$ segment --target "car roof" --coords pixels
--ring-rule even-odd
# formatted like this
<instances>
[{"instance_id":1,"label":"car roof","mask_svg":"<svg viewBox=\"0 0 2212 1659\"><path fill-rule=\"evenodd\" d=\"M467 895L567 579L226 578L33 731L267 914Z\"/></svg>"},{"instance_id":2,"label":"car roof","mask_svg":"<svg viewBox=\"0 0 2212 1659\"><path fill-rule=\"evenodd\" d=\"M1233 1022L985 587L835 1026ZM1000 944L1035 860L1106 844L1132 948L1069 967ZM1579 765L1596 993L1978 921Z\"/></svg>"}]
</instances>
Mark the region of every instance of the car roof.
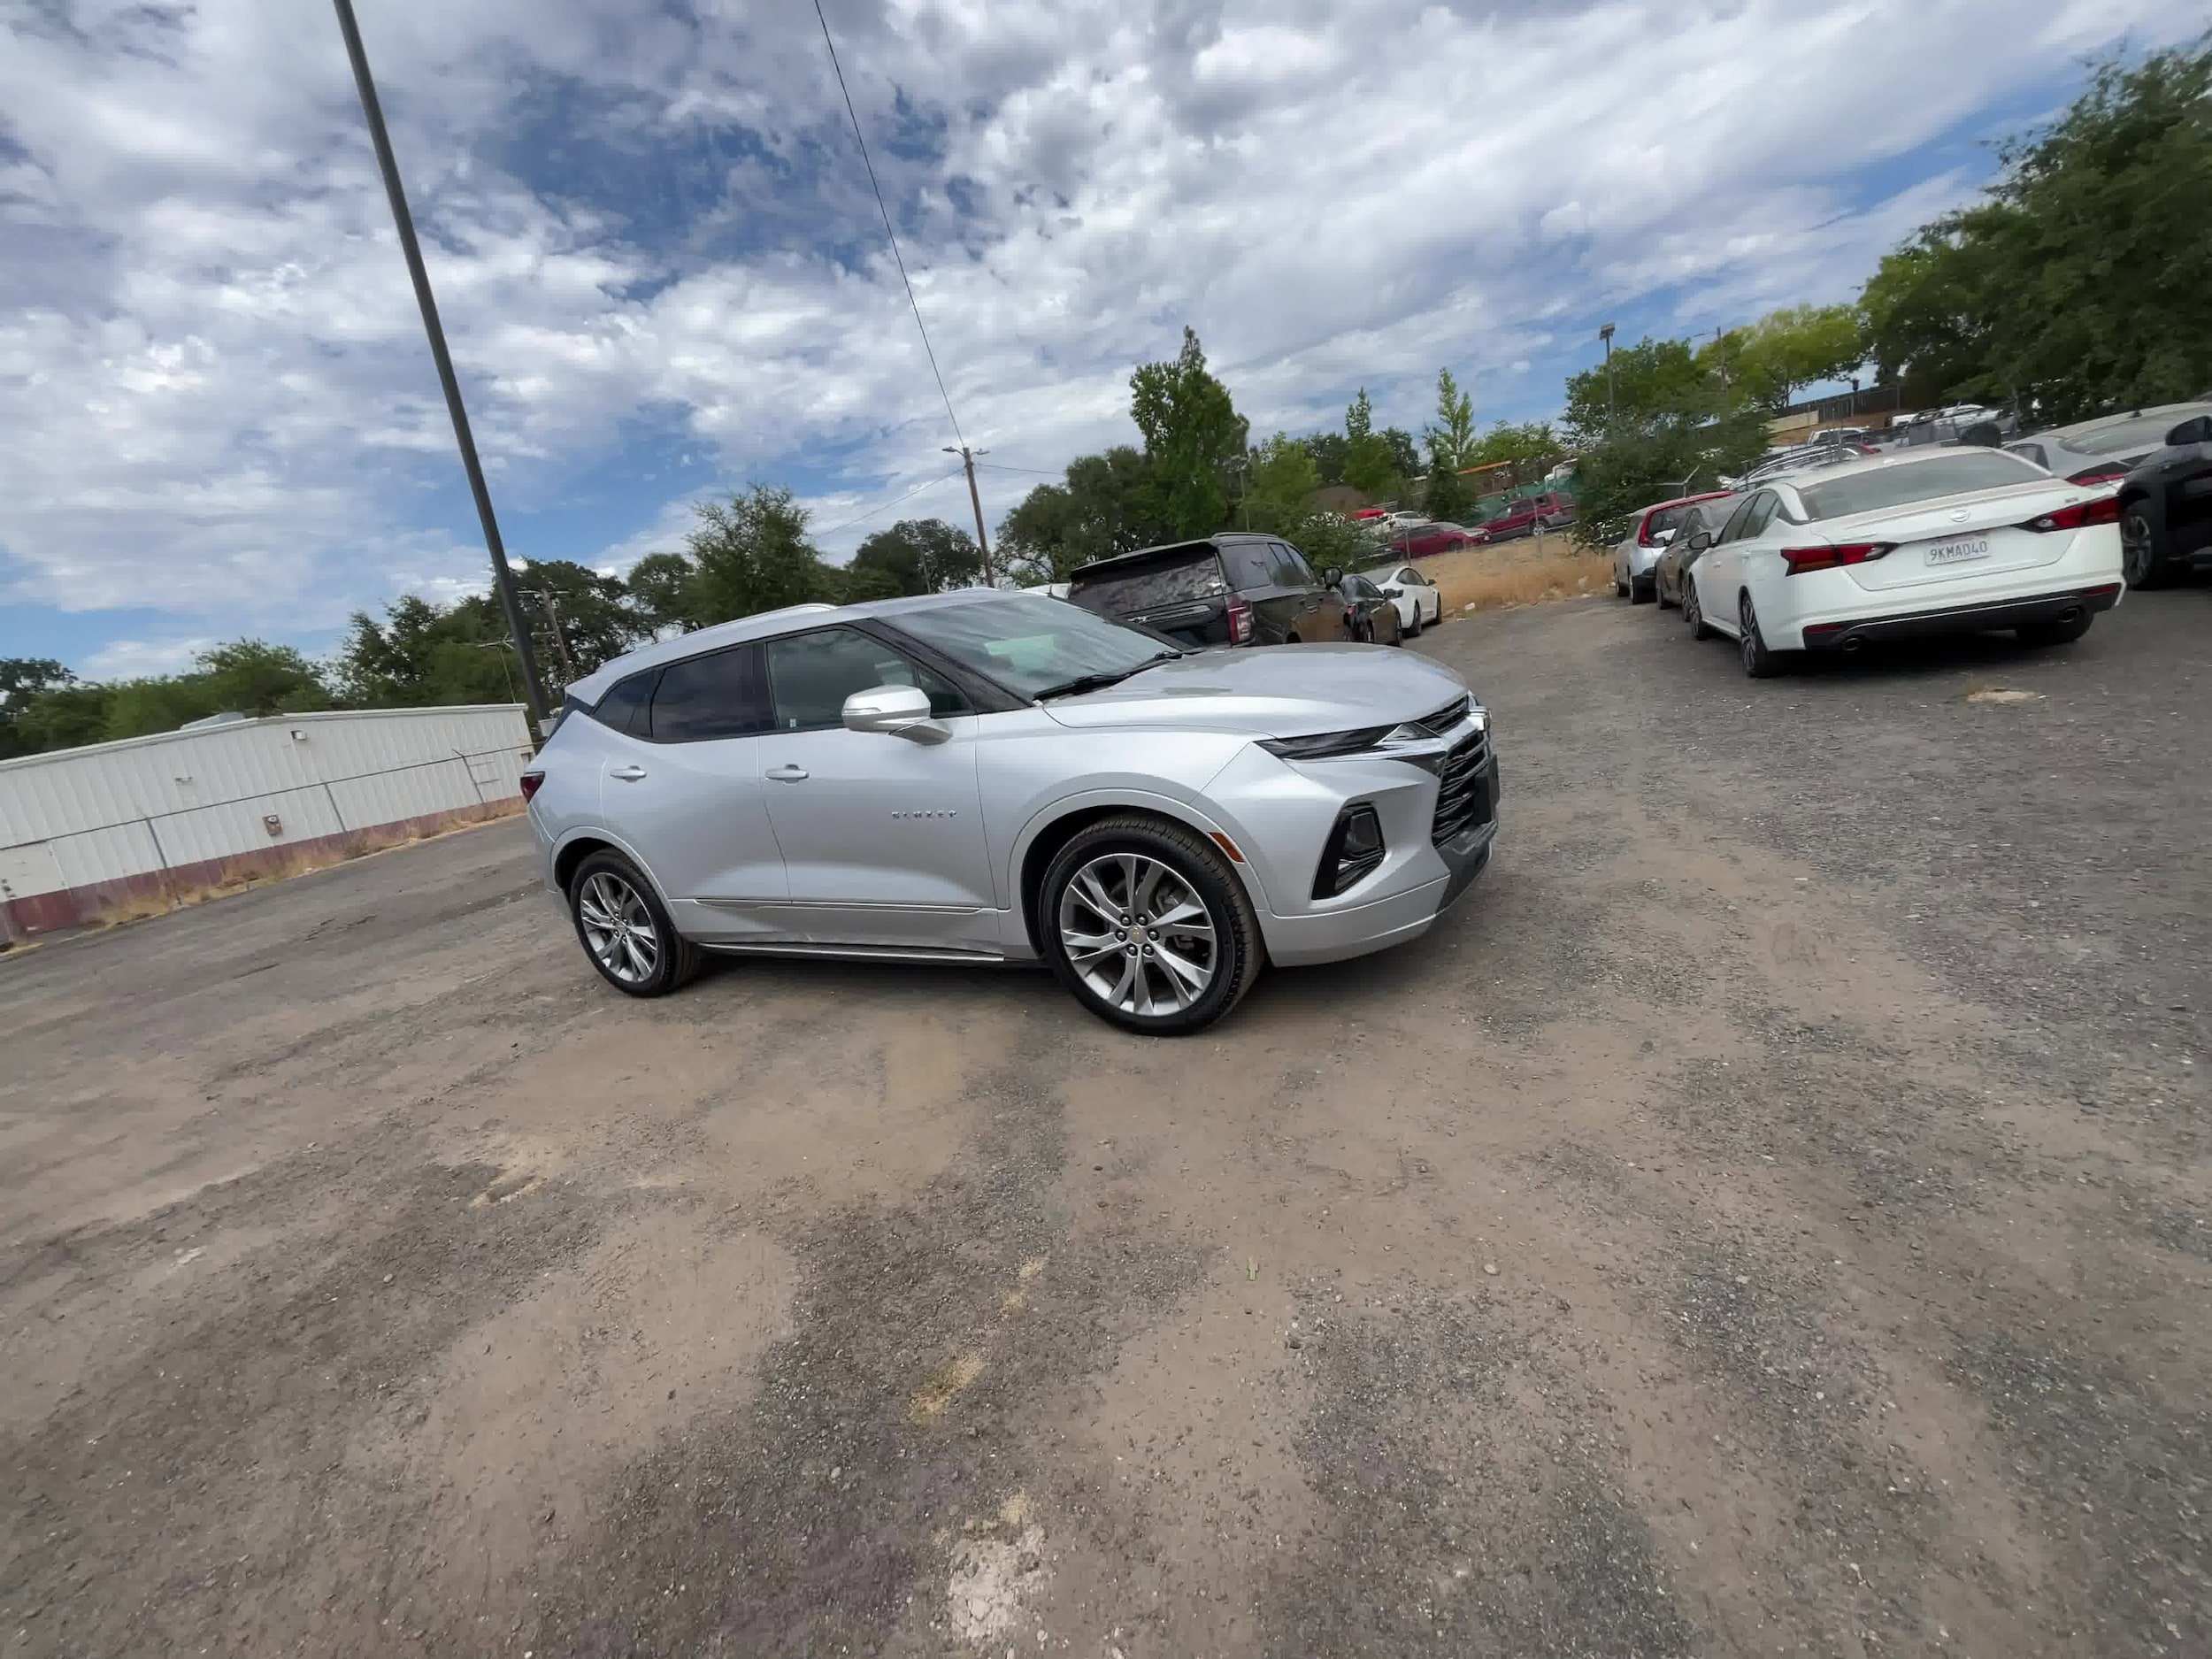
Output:
<instances>
[{"instance_id":1,"label":"car roof","mask_svg":"<svg viewBox=\"0 0 2212 1659\"><path fill-rule=\"evenodd\" d=\"M1673 498L1653 503L1641 511L1646 515L1668 508L1717 499L1735 493L1725 488Z\"/></svg>"},{"instance_id":2,"label":"car roof","mask_svg":"<svg viewBox=\"0 0 2212 1659\"><path fill-rule=\"evenodd\" d=\"M1125 565L1133 564L1160 554L1203 546L1217 546L1229 543L1263 542L1277 539L1264 533L1223 531L1208 535L1155 545L1093 561L1070 572L1071 580Z\"/></svg>"},{"instance_id":3,"label":"car roof","mask_svg":"<svg viewBox=\"0 0 2212 1659\"><path fill-rule=\"evenodd\" d=\"M2150 405L2114 411L2089 419L2028 434L2029 441L2046 440L2070 448L2070 439L2093 435L2110 427L2152 418L2179 419L2200 414L2212 413L2212 402L2194 401L2162 405Z\"/></svg>"},{"instance_id":4,"label":"car roof","mask_svg":"<svg viewBox=\"0 0 2212 1659\"><path fill-rule=\"evenodd\" d=\"M742 643L869 617L888 617L1011 596L1002 589L977 588L922 595L910 595L845 605L810 603L760 612L647 644L607 663L567 686L567 694L588 703L595 701L607 687L638 672Z\"/></svg>"}]
</instances>

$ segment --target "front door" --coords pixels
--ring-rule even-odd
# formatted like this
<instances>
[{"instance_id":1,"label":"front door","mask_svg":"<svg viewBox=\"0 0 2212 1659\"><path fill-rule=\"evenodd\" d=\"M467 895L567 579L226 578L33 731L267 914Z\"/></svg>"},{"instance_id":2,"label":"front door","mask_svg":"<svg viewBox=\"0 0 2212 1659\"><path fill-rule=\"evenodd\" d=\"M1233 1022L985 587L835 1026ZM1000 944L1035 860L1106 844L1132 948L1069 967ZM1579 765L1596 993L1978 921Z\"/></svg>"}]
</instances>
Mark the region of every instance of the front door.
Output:
<instances>
[{"instance_id":1,"label":"front door","mask_svg":"<svg viewBox=\"0 0 2212 1659\"><path fill-rule=\"evenodd\" d=\"M759 741L761 776L788 885L786 926L794 936L817 943L997 950L996 901L979 806L973 715L962 694L942 677L861 630L840 626L772 640L764 646L772 719L770 732ZM844 728L841 713L849 695L882 685L915 685L930 693L933 713L952 735L940 743Z\"/></svg>"}]
</instances>

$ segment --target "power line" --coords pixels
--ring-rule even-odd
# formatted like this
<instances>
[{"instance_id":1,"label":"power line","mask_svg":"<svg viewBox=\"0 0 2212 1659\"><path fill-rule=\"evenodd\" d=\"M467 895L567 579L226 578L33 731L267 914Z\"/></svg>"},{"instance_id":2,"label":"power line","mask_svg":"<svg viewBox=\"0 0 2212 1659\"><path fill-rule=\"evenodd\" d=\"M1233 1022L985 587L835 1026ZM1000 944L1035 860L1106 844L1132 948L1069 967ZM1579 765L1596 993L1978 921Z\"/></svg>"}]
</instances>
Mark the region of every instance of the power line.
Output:
<instances>
[{"instance_id":1,"label":"power line","mask_svg":"<svg viewBox=\"0 0 2212 1659\"><path fill-rule=\"evenodd\" d=\"M1051 478L1060 478L1064 473L1060 472L979 461L976 465L987 470L999 470Z\"/></svg>"},{"instance_id":2,"label":"power line","mask_svg":"<svg viewBox=\"0 0 2212 1659\"><path fill-rule=\"evenodd\" d=\"M928 489L962 476L962 472L956 469L940 477L929 480L900 495L881 503L845 521L823 528L818 534L826 535L860 523Z\"/></svg>"},{"instance_id":3,"label":"power line","mask_svg":"<svg viewBox=\"0 0 2212 1659\"><path fill-rule=\"evenodd\" d=\"M892 250L931 366L957 440L965 447L964 434L961 431L920 312L887 209L841 69L820 0L814 1L828 53L876 198Z\"/></svg>"}]
</instances>

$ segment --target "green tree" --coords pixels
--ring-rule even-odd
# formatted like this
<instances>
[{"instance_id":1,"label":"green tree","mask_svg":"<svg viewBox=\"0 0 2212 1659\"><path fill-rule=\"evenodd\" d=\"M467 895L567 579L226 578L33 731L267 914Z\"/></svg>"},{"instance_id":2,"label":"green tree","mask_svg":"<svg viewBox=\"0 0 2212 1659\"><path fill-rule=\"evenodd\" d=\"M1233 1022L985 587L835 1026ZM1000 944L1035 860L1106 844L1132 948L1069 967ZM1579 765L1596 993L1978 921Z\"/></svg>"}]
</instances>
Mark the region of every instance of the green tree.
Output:
<instances>
[{"instance_id":1,"label":"green tree","mask_svg":"<svg viewBox=\"0 0 2212 1659\"><path fill-rule=\"evenodd\" d=\"M626 583L631 606L641 633L649 636L688 627L687 591L694 572L690 562L682 553L661 552L644 556L633 567Z\"/></svg>"},{"instance_id":2,"label":"green tree","mask_svg":"<svg viewBox=\"0 0 2212 1659\"><path fill-rule=\"evenodd\" d=\"M1347 435L1342 432L1328 431L1307 435L1302 441L1315 462L1319 474L1321 488L1345 484L1345 469L1348 457L1348 442Z\"/></svg>"},{"instance_id":3,"label":"green tree","mask_svg":"<svg viewBox=\"0 0 2212 1659\"><path fill-rule=\"evenodd\" d=\"M1310 517L1314 495L1322 488L1320 471L1304 441L1278 433L1254 449L1249 458L1248 484L1243 504L1252 528L1282 532Z\"/></svg>"},{"instance_id":4,"label":"green tree","mask_svg":"<svg viewBox=\"0 0 2212 1659\"><path fill-rule=\"evenodd\" d=\"M1448 367L1439 371L1437 420L1424 429L1424 438L1428 452L1428 472L1423 510L1432 518L1455 522L1465 514L1471 503L1466 483L1458 475L1461 468L1469 465L1476 440L1471 396L1460 390Z\"/></svg>"},{"instance_id":5,"label":"green tree","mask_svg":"<svg viewBox=\"0 0 2212 1659\"><path fill-rule=\"evenodd\" d=\"M1548 422L1510 423L1500 420L1476 440L1464 464L1469 466L1487 466L1501 463L1511 463L1518 482L1532 481L1565 457L1566 449Z\"/></svg>"},{"instance_id":6,"label":"green tree","mask_svg":"<svg viewBox=\"0 0 2212 1659\"><path fill-rule=\"evenodd\" d=\"M0 658L0 759L34 751L18 727L18 720L29 703L42 694L78 684L75 674L54 659Z\"/></svg>"},{"instance_id":7,"label":"green tree","mask_svg":"<svg viewBox=\"0 0 2212 1659\"><path fill-rule=\"evenodd\" d=\"M1224 470L1245 453L1248 424L1236 411L1226 387L1209 372L1198 336L1187 326L1180 351L1173 361L1141 365L1132 376L1132 417L1142 435L1164 514L1173 535L1201 536L1225 526L1227 512Z\"/></svg>"},{"instance_id":8,"label":"green tree","mask_svg":"<svg viewBox=\"0 0 2212 1659\"><path fill-rule=\"evenodd\" d=\"M1701 363L1687 341L1647 339L1612 353L1614 403L1619 424L1632 427L1701 421L1719 417L1728 406L1729 396L1716 363ZM1608 371L1600 365L1568 377L1563 422L1578 449L1602 440L1609 425Z\"/></svg>"},{"instance_id":9,"label":"green tree","mask_svg":"<svg viewBox=\"0 0 2212 1659\"><path fill-rule=\"evenodd\" d=\"M533 560L518 576L518 585L541 669L552 678L581 678L628 650L653 631L623 581L565 559Z\"/></svg>"},{"instance_id":10,"label":"green tree","mask_svg":"<svg viewBox=\"0 0 2212 1659\"><path fill-rule=\"evenodd\" d=\"M174 730L188 722L218 713L237 712L254 718L330 707L332 699L321 669L293 647L242 640L205 649L196 657L194 669L185 674L134 679L111 686L104 737L111 740Z\"/></svg>"},{"instance_id":11,"label":"green tree","mask_svg":"<svg viewBox=\"0 0 2212 1659\"><path fill-rule=\"evenodd\" d=\"M978 583L983 572L981 556L973 537L940 519L902 520L862 541L847 569L856 578L868 572L878 572L890 583L884 596L941 592Z\"/></svg>"},{"instance_id":12,"label":"green tree","mask_svg":"<svg viewBox=\"0 0 2212 1659\"><path fill-rule=\"evenodd\" d=\"M1772 311L1747 327L1734 330L1698 349L1695 362L1719 382L1724 402L1750 401L1773 412L1785 409L1799 388L1852 374L1867 360L1869 350L1863 314L1856 304L1790 307Z\"/></svg>"},{"instance_id":13,"label":"green tree","mask_svg":"<svg viewBox=\"0 0 2212 1659\"><path fill-rule=\"evenodd\" d=\"M1346 412L1346 447L1341 481L1373 498L1394 496L1402 489L1403 480L1410 469L1401 465L1401 458L1388 435L1373 431L1371 403L1363 386Z\"/></svg>"},{"instance_id":14,"label":"green tree","mask_svg":"<svg viewBox=\"0 0 2212 1659\"><path fill-rule=\"evenodd\" d=\"M1181 534L1168 518L1150 459L1132 446L1116 446L1102 455L1080 457L1068 464L1063 483L1037 486L1005 518L997 530L1002 567L1021 582L1033 583L1064 580L1071 571L1092 560L1175 539Z\"/></svg>"},{"instance_id":15,"label":"green tree","mask_svg":"<svg viewBox=\"0 0 2212 1659\"><path fill-rule=\"evenodd\" d=\"M2197 396L2212 381L2212 31L2190 44L2152 54L2133 65L2116 58L2099 66L2087 89L2053 123L2000 147L2000 174L1981 202L1934 221L1884 261L1861 297L1874 354L1885 377L1902 380L1909 401L1924 405L1953 397L2018 401L2053 422Z\"/></svg>"},{"instance_id":16,"label":"green tree","mask_svg":"<svg viewBox=\"0 0 2212 1659\"><path fill-rule=\"evenodd\" d=\"M841 603L850 587L846 573L823 561L808 536L807 512L787 488L757 484L723 502L703 502L694 506L698 526L687 536L686 553L651 556L633 571L628 588L640 619L655 629L671 626L689 630L762 611L808 602Z\"/></svg>"},{"instance_id":17,"label":"green tree","mask_svg":"<svg viewBox=\"0 0 2212 1659\"><path fill-rule=\"evenodd\" d=\"M108 687L73 680L46 687L27 698L12 725L25 753L49 752L104 741L113 695Z\"/></svg>"},{"instance_id":18,"label":"green tree","mask_svg":"<svg viewBox=\"0 0 2212 1659\"><path fill-rule=\"evenodd\" d=\"M1701 361L1688 342L1646 340L1613 354L1617 410L1609 418L1605 369L1599 365L1569 378L1565 424L1578 453L1577 536L1597 545L1617 540L1633 511L1667 495L1716 485L1719 477L1740 472L1763 451L1767 442L1765 416L1759 405L1736 396L1715 360Z\"/></svg>"},{"instance_id":19,"label":"green tree","mask_svg":"<svg viewBox=\"0 0 2212 1659\"><path fill-rule=\"evenodd\" d=\"M442 610L411 594L392 603L381 623L363 612L354 613L332 673L342 702L354 707L407 707L520 702L520 673L500 607L488 595L471 596Z\"/></svg>"}]
</instances>

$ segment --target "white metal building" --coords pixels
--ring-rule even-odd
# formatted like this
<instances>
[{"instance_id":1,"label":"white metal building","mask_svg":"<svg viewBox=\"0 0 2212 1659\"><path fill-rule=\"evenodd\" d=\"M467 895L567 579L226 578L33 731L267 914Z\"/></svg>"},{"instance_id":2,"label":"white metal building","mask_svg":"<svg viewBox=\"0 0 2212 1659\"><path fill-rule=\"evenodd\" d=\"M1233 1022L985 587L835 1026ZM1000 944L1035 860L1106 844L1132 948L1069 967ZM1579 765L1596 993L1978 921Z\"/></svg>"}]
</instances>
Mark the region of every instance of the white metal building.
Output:
<instances>
[{"instance_id":1,"label":"white metal building","mask_svg":"<svg viewBox=\"0 0 2212 1659\"><path fill-rule=\"evenodd\" d=\"M366 851L406 837L519 810L519 775L534 750L521 705L477 705L411 710L326 712L235 721L0 762L0 940L83 925L117 904L229 881L326 856Z\"/></svg>"}]
</instances>

